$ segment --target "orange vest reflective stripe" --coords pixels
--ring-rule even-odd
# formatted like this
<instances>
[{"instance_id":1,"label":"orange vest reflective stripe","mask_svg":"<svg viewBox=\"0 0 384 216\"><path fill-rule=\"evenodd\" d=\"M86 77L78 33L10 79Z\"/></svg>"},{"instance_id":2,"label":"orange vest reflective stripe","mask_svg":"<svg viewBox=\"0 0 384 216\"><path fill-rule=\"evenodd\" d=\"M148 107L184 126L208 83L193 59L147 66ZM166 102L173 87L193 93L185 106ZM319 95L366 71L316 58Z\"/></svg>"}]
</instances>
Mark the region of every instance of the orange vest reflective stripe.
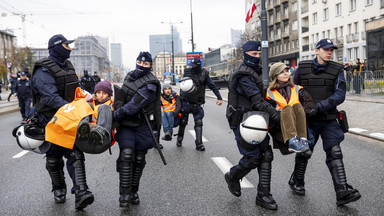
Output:
<instances>
[{"instance_id":1,"label":"orange vest reflective stripe","mask_svg":"<svg viewBox=\"0 0 384 216\"><path fill-rule=\"evenodd\" d=\"M291 87L291 95L288 103L286 100L276 89L272 90L269 89L268 88L266 97L267 99L276 101L276 105L275 109L281 111L285 106L290 105L292 106L297 103L300 103L298 95L299 90L304 87L301 86L296 85L292 86Z\"/></svg>"},{"instance_id":2,"label":"orange vest reflective stripe","mask_svg":"<svg viewBox=\"0 0 384 216\"><path fill-rule=\"evenodd\" d=\"M93 100L91 101L94 108L94 113L92 115L92 123L96 123L95 124L97 123L98 113L98 106L99 108L100 104L99 105L95 105L95 100ZM112 102L112 100L109 100L107 101L103 104L110 106L112 111L113 111Z\"/></svg>"},{"instance_id":3,"label":"orange vest reflective stripe","mask_svg":"<svg viewBox=\"0 0 384 216\"><path fill-rule=\"evenodd\" d=\"M162 104L163 112L167 112L172 111L174 112L176 108L176 99L174 98L172 99L172 103L170 103L161 96L161 101L163 105Z\"/></svg>"}]
</instances>

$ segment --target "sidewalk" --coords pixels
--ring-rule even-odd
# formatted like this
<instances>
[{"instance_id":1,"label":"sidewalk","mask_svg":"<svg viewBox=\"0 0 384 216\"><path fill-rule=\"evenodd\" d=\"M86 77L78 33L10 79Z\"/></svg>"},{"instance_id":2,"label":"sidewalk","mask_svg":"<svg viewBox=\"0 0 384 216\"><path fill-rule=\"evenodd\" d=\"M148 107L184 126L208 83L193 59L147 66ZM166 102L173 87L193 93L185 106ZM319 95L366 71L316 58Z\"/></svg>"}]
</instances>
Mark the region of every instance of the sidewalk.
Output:
<instances>
[{"instance_id":1,"label":"sidewalk","mask_svg":"<svg viewBox=\"0 0 384 216\"><path fill-rule=\"evenodd\" d=\"M355 95L347 93L346 100L338 108L347 112L348 121L350 129L349 128L349 133L359 135L378 140L384 142L384 128L383 124L384 116L384 96ZM18 102L17 98L12 96L10 102L6 101L10 91L3 91L1 94L3 100L0 103L0 116L12 112L19 111ZM221 89L220 92L222 96L224 101L227 101L228 91L227 89ZM209 88L206 92L206 96L212 98L217 98ZM174 90L179 91L179 88L177 84Z\"/></svg>"}]
</instances>

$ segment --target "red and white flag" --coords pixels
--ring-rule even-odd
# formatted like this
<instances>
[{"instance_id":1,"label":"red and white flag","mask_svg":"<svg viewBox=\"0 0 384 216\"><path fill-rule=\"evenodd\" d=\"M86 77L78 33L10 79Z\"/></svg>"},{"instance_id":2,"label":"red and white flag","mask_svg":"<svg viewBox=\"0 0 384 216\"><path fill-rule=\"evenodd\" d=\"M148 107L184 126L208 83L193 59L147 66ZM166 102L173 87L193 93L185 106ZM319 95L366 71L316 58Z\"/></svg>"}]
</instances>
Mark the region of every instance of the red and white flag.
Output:
<instances>
[{"instance_id":1,"label":"red and white flag","mask_svg":"<svg viewBox=\"0 0 384 216\"><path fill-rule=\"evenodd\" d=\"M256 9L256 5L253 1L250 3L248 3L247 7L246 20L245 18L247 24L249 21L253 16L253 14Z\"/></svg>"}]
</instances>

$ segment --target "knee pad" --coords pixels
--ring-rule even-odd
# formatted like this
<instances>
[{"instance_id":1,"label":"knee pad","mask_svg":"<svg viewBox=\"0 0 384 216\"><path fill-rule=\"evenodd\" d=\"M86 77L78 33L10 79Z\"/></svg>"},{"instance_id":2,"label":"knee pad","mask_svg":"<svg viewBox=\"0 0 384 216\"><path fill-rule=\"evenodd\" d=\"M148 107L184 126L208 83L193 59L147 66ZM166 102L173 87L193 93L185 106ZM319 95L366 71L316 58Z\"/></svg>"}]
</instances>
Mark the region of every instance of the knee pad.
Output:
<instances>
[{"instance_id":1,"label":"knee pad","mask_svg":"<svg viewBox=\"0 0 384 216\"><path fill-rule=\"evenodd\" d=\"M190 114L186 113L183 113L181 118L180 125L181 126L186 126L188 123L188 115Z\"/></svg>"},{"instance_id":2,"label":"knee pad","mask_svg":"<svg viewBox=\"0 0 384 216\"><path fill-rule=\"evenodd\" d=\"M46 168L48 171L52 171L56 170L61 169L64 167L64 161L60 158L47 157L46 160Z\"/></svg>"},{"instance_id":3,"label":"knee pad","mask_svg":"<svg viewBox=\"0 0 384 216\"><path fill-rule=\"evenodd\" d=\"M341 149L339 145L340 144L336 144L334 145L328 150L326 154L327 156L327 161L331 161L337 159L342 159L343 157Z\"/></svg>"},{"instance_id":4,"label":"knee pad","mask_svg":"<svg viewBox=\"0 0 384 216\"><path fill-rule=\"evenodd\" d=\"M252 157L248 157L247 159L246 157L245 168L254 169L258 167L261 162L261 158Z\"/></svg>"},{"instance_id":5,"label":"knee pad","mask_svg":"<svg viewBox=\"0 0 384 216\"><path fill-rule=\"evenodd\" d=\"M133 161L134 154L133 149L127 148L126 148L122 150L120 154L120 161L125 162L129 162Z\"/></svg>"},{"instance_id":6,"label":"knee pad","mask_svg":"<svg viewBox=\"0 0 384 216\"><path fill-rule=\"evenodd\" d=\"M195 123L195 127L200 127L198 126L202 127L203 126L203 122L202 118L200 118L196 120Z\"/></svg>"},{"instance_id":7,"label":"knee pad","mask_svg":"<svg viewBox=\"0 0 384 216\"><path fill-rule=\"evenodd\" d=\"M70 154L69 158L70 157L73 161L81 160L83 161L85 160L84 155L84 153L76 149L74 149Z\"/></svg>"},{"instance_id":8,"label":"knee pad","mask_svg":"<svg viewBox=\"0 0 384 216\"><path fill-rule=\"evenodd\" d=\"M144 164L146 163L145 158L146 153L145 155L145 153L141 151L137 151L136 153L135 162L138 164Z\"/></svg>"},{"instance_id":9,"label":"knee pad","mask_svg":"<svg viewBox=\"0 0 384 216\"><path fill-rule=\"evenodd\" d=\"M267 146L265 151L263 153L263 157L262 162L272 162L273 160L273 152L271 148L271 146Z\"/></svg>"}]
</instances>

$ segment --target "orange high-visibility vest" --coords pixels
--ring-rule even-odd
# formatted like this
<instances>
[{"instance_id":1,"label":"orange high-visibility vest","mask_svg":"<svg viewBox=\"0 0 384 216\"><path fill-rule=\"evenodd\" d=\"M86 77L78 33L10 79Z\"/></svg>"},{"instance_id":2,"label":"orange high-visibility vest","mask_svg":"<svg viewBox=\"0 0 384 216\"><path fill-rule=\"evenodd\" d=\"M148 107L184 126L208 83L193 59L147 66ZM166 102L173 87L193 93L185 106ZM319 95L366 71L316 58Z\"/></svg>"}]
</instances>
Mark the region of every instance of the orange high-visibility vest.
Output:
<instances>
[{"instance_id":1,"label":"orange high-visibility vest","mask_svg":"<svg viewBox=\"0 0 384 216\"><path fill-rule=\"evenodd\" d=\"M277 104L275 108L276 110L281 111L285 106L290 105L292 106L297 103L300 103L298 95L299 90L304 87L301 86L296 85L292 86L291 87L291 95L288 103L286 100L276 89L272 90L268 89L267 92L266 98L270 100L274 100L276 103Z\"/></svg>"},{"instance_id":2,"label":"orange high-visibility vest","mask_svg":"<svg viewBox=\"0 0 384 216\"><path fill-rule=\"evenodd\" d=\"M85 117L93 114L94 112L89 104L84 100L78 100L67 104L63 106L56 112L54 116L46 126L45 129L45 140L68 149L73 149L76 139L77 131L79 122Z\"/></svg>"},{"instance_id":3,"label":"orange high-visibility vest","mask_svg":"<svg viewBox=\"0 0 384 216\"><path fill-rule=\"evenodd\" d=\"M90 122L97 124L98 114L98 107L102 104L95 105L95 100L93 100L91 101L94 108L94 113L92 115L92 121ZM112 129L112 140L111 147L113 146L116 141L115 139L116 129ZM113 111L113 104L112 100L109 100L104 103L104 104L110 106L112 111Z\"/></svg>"},{"instance_id":4,"label":"orange high-visibility vest","mask_svg":"<svg viewBox=\"0 0 384 216\"><path fill-rule=\"evenodd\" d=\"M96 123L95 124L97 123L98 113L98 107L102 104L95 105L95 100L93 100L91 101L94 108L94 112L92 116L92 123ZM113 105L112 100L109 100L107 101L103 104L110 106L112 111L113 111Z\"/></svg>"},{"instance_id":5,"label":"orange high-visibility vest","mask_svg":"<svg viewBox=\"0 0 384 216\"><path fill-rule=\"evenodd\" d=\"M167 112L172 111L174 112L176 108L176 101L175 96L172 100L172 103L170 103L161 96L161 100L162 104L163 112Z\"/></svg>"}]
</instances>

